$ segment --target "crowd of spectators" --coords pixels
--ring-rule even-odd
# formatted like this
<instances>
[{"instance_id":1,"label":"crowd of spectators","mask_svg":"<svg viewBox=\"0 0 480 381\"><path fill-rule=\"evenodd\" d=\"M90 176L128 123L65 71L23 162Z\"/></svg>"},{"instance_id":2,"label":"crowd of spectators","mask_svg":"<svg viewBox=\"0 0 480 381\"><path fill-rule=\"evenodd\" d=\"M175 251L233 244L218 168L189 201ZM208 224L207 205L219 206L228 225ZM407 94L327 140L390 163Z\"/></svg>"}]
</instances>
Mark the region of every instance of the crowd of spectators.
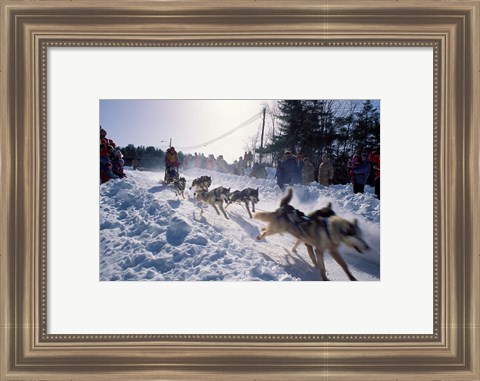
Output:
<instances>
[{"instance_id":1,"label":"crowd of spectators","mask_svg":"<svg viewBox=\"0 0 480 381\"><path fill-rule=\"evenodd\" d=\"M196 153L192 154L185 154L182 167L186 169L193 168L199 168L242 176L246 175L247 169L251 169L249 173L249 177L264 178L268 177L265 167L261 164L257 162L254 162L254 155L250 152L245 152L245 155L240 157L231 164L228 164L223 155L219 155L215 158L213 154L206 156L202 153Z\"/></svg>"},{"instance_id":2,"label":"crowd of spectators","mask_svg":"<svg viewBox=\"0 0 480 381\"><path fill-rule=\"evenodd\" d=\"M206 156L202 153L186 154L183 158L182 167L186 169L193 168L199 168L242 176L248 174L248 176L263 179L267 179L267 172L263 164L254 161L254 156L250 150L229 165L221 154L216 157L212 154ZM378 145L369 153L363 152L359 148L347 165L348 169L348 175L352 184L354 193L364 193L365 187L370 178L373 179L376 197L380 200L380 146ZM310 158L294 154L289 150L285 150L283 157L278 163L275 176L278 185L282 190L287 185L303 183L308 184L315 181L315 167ZM100 178L102 183L111 179L127 177L123 170L125 164L122 153L111 139L107 139L107 132L100 127ZM332 184L334 173L334 168L328 155L324 154L318 169L317 181L321 185L327 187ZM177 171L180 164L177 153L172 146L167 151L165 159L166 168L176 167ZM138 164L138 159L134 159L131 164L134 170ZM374 173L374 177L369 176L373 168Z\"/></svg>"},{"instance_id":3,"label":"crowd of spectators","mask_svg":"<svg viewBox=\"0 0 480 381\"><path fill-rule=\"evenodd\" d=\"M360 149L356 152L348 164L349 173L349 177L352 184L354 193L364 193L364 192L372 167L375 171L374 185L376 198L380 199L380 146L376 146L369 154L365 153ZM315 176L315 168L310 159L301 155L294 155L290 150L286 150L282 158L278 163L275 176L278 185L282 190L287 185L297 184L301 183L306 184L314 182ZM318 168L318 175L317 180L320 185L327 187L332 184L334 173L334 168L328 155L324 154L321 162Z\"/></svg>"},{"instance_id":4,"label":"crowd of spectators","mask_svg":"<svg viewBox=\"0 0 480 381\"><path fill-rule=\"evenodd\" d=\"M124 172L124 167L125 163L123 159L123 155L121 151L116 146L113 140L107 138L107 133L104 129L100 127L100 182L104 183L112 179L123 178L127 176Z\"/></svg>"}]
</instances>

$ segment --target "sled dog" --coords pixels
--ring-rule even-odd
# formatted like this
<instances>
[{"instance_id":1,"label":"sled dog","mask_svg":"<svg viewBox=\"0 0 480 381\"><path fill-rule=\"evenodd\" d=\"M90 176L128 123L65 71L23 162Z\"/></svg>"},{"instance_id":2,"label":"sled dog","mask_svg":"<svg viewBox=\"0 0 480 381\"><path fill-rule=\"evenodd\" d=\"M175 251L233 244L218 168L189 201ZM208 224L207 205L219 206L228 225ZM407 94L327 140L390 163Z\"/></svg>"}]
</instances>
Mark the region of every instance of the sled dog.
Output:
<instances>
[{"instance_id":1,"label":"sled dog","mask_svg":"<svg viewBox=\"0 0 480 381\"><path fill-rule=\"evenodd\" d=\"M332 204L331 202L325 207L317 210L307 215L307 219L317 220L321 223L325 223L324 219L332 216L336 214L335 213L332 208ZM295 244L292 248L292 252L297 253L297 247L301 244L302 240L297 240ZM303 213L295 209L298 212Z\"/></svg>"},{"instance_id":2,"label":"sled dog","mask_svg":"<svg viewBox=\"0 0 480 381\"><path fill-rule=\"evenodd\" d=\"M194 179L190 188L188 189L190 190L194 189L194 192L201 191L208 191L208 189L211 185L212 182L211 177L207 176L201 176L201 177Z\"/></svg>"},{"instance_id":3,"label":"sled dog","mask_svg":"<svg viewBox=\"0 0 480 381\"><path fill-rule=\"evenodd\" d=\"M250 202L252 206L252 210L255 214L255 204L259 202L259 188L255 189L251 188L247 188L242 190L237 190L230 194L230 200L226 207L231 204L235 202L240 204L244 203L250 218L252 218L252 215L250 211L249 204Z\"/></svg>"},{"instance_id":4,"label":"sled dog","mask_svg":"<svg viewBox=\"0 0 480 381\"><path fill-rule=\"evenodd\" d=\"M218 209L219 207L226 219L229 219L223 207L223 202L228 203L229 199L230 188L225 188L221 186L210 191L201 190L196 193L196 201L201 203L201 211L200 215L203 215L203 209L205 204L212 205L218 215L221 215Z\"/></svg>"},{"instance_id":5,"label":"sled dog","mask_svg":"<svg viewBox=\"0 0 480 381\"><path fill-rule=\"evenodd\" d=\"M186 185L186 179L183 177L182 177L177 180L174 180L174 185L175 191L177 196L182 196L182 198L185 198L184 193L184 192Z\"/></svg>"},{"instance_id":6,"label":"sled dog","mask_svg":"<svg viewBox=\"0 0 480 381\"><path fill-rule=\"evenodd\" d=\"M327 278L324 260L324 251L329 250L330 254L333 258L342 268L351 281L357 280L351 273L346 263L341 256L338 249L342 243L350 247L354 248L361 253L368 250L370 246L362 239L362 233L357 221L351 222L343 218L336 215L323 219L311 219L306 215L304 219L294 215L296 209L289 205L293 194L292 189L289 189L288 194L281 200L280 207L273 212L259 212L254 215L256 219L267 222L267 226L263 228L256 240L260 240L269 235L284 233L289 233L305 244L311 259L315 267L319 269L321 280L330 280ZM304 213L300 212L300 216Z\"/></svg>"}]
</instances>

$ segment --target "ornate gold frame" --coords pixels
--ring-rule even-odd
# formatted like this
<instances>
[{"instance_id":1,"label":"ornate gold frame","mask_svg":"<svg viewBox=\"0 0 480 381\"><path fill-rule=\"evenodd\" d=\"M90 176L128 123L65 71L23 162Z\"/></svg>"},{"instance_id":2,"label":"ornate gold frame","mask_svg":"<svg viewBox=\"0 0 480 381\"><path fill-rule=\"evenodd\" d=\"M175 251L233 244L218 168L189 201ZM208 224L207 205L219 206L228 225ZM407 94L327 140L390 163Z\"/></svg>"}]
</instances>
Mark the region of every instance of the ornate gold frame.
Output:
<instances>
[{"instance_id":1,"label":"ornate gold frame","mask_svg":"<svg viewBox=\"0 0 480 381\"><path fill-rule=\"evenodd\" d=\"M138 379L265 379L410 379L478 380L480 376L480 282L480 224L479 185L480 1L338 1L331 4L311 1L257 1L246 5L239 1L206 2L156 1L10 1L1 2L0 172L2 189L0 224L0 380L36 379L115 380ZM434 50L434 134L434 304L433 335L250 335L114 335L48 335L47 330L46 214L47 174L46 112L47 50L51 46L359 46L431 46Z\"/></svg>"}]
</instances>

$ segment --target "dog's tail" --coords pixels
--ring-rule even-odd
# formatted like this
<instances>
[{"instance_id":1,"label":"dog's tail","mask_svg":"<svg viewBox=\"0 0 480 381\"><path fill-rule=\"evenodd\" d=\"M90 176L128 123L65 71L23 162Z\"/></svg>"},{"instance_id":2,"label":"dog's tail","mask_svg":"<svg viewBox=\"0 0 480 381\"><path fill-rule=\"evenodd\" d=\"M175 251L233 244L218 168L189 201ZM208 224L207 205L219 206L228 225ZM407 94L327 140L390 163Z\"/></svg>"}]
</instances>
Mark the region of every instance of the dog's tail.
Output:
<instances>
[{"instance_id":1,"label":"dog's tail","mask_svg":"<svg viewBox=\"0 0 480 381\"><path fill-rule=\"evenodd\" d=\"M292 188L289 188L288 191L287 195L283 198L282 199L280 203L280 207L283 207L289 204L293 196L293 192Z\"/></svg>"}]
</instances>

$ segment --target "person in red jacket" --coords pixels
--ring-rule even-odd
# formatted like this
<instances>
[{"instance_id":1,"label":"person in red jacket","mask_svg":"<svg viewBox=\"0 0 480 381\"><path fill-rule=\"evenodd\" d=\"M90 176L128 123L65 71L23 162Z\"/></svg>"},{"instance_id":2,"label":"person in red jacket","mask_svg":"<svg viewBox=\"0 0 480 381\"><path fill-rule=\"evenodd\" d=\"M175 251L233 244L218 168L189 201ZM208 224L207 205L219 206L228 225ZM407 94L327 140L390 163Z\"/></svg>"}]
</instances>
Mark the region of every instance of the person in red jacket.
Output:
<instances>
[{"instance_id":1,"label":"person in red jacket","mask_svg":"<svg viewBox=\"0 0 480 381\"><path fill-rule=\"evenodd\" d=\"M375 171L375 194L378 199L380 199L380 145L378 145L369 155L369 160L372 164L372 167Z\"/></svg>"},{"instance_id":2,"label":"person in red jacket","mask_svg":"<svg viewBox=\"0 0 480 381\"><path fill-rule=\"evenodd\" d=\"M172 167L178 168L180 164L178 161L178 156L176 152L174 147L169 147L171 148L167 149L165 157L165 165L167 169L171 168Z\"/></svg>"},{"instance_id":3,"label":"person in red jacket","mask_svg":"<svg viewBox=\"0 0 480 381\"><path fill-rule=\"evenodd\" d=\"M176 152L174 147L170 147L166 152L165 159L165 167L166 167L165 171L164 182L169 183L167 182L173 181L174 178L178 178L178 169L180 165L180 161L179 163L178 158L177 152Z\"/></svg>"},{"instance_id":4,"label":"person in red jacket","mask_svg":"<svg viewBox=\"0 0 480 381\"><path fill-rule=\"evenodd\" d=\"M112 167L112 163L108 162L106 163L105 163L103 168L101 172L101 182L102 184L110 180L111 179L116 179L119 177L113 173Z\"/></svg>"},{"instance_id":5,"label":"person in red jacket","mask_svg":"<svg viewBox=\"0 0 480 381\"><path fill-rule=\"evenodd\" d=\"M100 170L104 170L103 169L104 164L110 161L109 158L109 144L108 139L106 139L107 132L103 129L101 127L100 132Z\"/></svg>"}]
</instances>

